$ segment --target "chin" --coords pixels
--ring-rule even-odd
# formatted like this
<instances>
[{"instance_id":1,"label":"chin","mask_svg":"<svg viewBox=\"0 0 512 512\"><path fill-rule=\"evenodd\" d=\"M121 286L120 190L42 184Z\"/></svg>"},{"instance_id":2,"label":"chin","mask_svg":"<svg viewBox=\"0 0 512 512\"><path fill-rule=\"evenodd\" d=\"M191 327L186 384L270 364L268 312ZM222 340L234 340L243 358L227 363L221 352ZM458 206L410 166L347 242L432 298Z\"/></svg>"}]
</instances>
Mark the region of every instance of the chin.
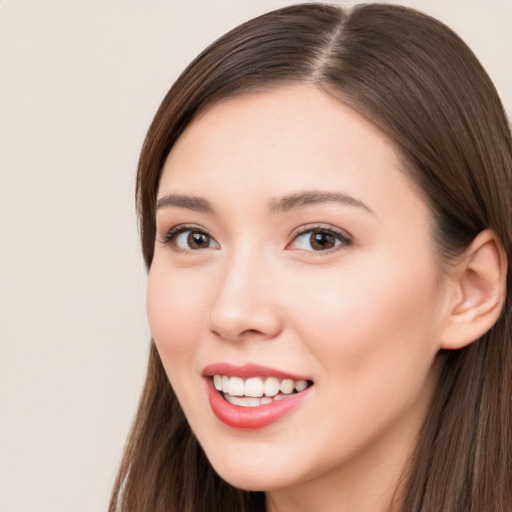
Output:
<instances>
[{"instance_id":1,"label":"chin","mask_svg":"<svg viewBox=\"0 0 512 512\"><path fill-rule=\"evenodd\" d=\"M224 460L217 463L210 461L215 471L221 478L234 487L247 491L270 491L286 487L292 485L296 475L291 475L289 468L281 467L276 467L275 461L256 463L258 462L245 460L241 458L232 462Z\"/></svg>"}]
</instances>

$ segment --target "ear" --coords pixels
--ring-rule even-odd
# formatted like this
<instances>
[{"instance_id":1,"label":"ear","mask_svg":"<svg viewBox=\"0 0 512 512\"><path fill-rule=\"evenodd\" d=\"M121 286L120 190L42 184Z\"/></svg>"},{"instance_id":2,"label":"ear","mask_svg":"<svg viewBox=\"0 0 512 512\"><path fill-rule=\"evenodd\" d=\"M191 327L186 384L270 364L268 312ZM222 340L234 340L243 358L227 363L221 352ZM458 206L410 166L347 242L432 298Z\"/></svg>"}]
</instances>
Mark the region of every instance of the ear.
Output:
<instances>
[{"instance_id":1,"label":"ear","mask_svg":"<svg viewBox=\"0 0 512 512\"><path fill-rule=\"evenodd\" d=\"M483 230L473 241L466 251L460 264L456 265L452 276L455 293L450 295L449 313L441 330L441 346L445 349L459 349L477 340L489 330L495 323L500 315L505 300L506 288L507 258L504 250L499 240L491 230Z\"/></svg>"}]
</instances>

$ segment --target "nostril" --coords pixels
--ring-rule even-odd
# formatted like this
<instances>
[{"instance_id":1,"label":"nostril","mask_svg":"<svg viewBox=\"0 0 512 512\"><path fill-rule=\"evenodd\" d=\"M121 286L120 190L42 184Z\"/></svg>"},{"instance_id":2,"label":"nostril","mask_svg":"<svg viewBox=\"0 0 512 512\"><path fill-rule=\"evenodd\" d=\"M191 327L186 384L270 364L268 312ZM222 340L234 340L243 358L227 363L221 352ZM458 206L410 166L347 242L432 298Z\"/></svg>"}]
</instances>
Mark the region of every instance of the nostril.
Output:
<instances>
[{"instance_id":1,"label":"nostril","mask_svg":"<svg viewBox=\"0 0 512 512\"><path fill-rule=\"evenodd\" d=\"M262 339L273 338L281 331L283 318L281 313L281 309L261 279L253 277L256 270L254 265L244 273L240 270L241 266L231 262L228 271L228 275L224 277L210 303L207 320L207 326L210 332L227 341L240 341L252 339ZM247 276L250 272L251 276Z\"/></svg>"},{"instance_id":2,"label":"nostril","mask_svg":"<svg viewBox=\"0 0 512 512\"><path fill-rule=\"evenodd\" d=\"M263 335L263 333L255 329L247 329L240 334L240 336L245 337L261 335Z\"/></svg>"},{"instance_id":3,"label":"nostril","mask_svg":"<svg viewBox=\"0 0 512 512\"><path fill-rule=\"evenodd\" d=\"M210 317L209 321L210 332L217 337L227 341L245 341L271 339L278 335L281 330L281 323L277 315L272 315L272 311L262 315L261 314L250 316L234 318L228 318Z\"/></svg>"}]
</instances>

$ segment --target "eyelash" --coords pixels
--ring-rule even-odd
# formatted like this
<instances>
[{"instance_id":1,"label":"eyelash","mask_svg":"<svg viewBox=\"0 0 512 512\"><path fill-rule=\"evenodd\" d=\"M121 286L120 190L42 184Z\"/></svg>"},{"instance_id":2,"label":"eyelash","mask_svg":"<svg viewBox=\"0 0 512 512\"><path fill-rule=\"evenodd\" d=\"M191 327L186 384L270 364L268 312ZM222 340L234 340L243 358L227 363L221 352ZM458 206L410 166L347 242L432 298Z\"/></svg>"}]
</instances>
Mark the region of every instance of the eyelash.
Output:
<instances>
[{"instance_id":1,"label":"eyelash","mask_svg":"<svg viewBox=\"0 0 512 512\"><path fill-rule=\"evenodd\" d=\"M173 227L164 235L162 237L160 241L163 245L167 246L173 244L181 234L188 232L201 234L208 237L218 245L214 238L205 230L196 225L179 225ZM191 249L184 249L177 247L175 247L176 250L181 251L188 251L193 252L197 250Z\"/></svg>"},{"instance_id":2,"label":"eyelash","mask_svg":"<svg viewBox=\"0 0 512 512\"><path fill-rule=\"evenodd\" d=\"M292 233L289 237L289 241L285 248L287 248L301 237L308 234L312 235L317 233L334 237L335 242L340 242L333 247L318 250L298 249L297 250L319 254L324 254L352 245L352 238L348 235L331 227L324 227L316 225L317 226L309 226L300 228ZM196 225L179 225L173 227L161 238L160 242L166 246L173 244L181 234L188 232L200 234L206 236L218 246L218 242L204 229ZM175 247L175 250L187 252L196 252L201 249L186 249Z\"/></svg>"},{"instance_id":3,"label":"eyelash","mask_svg":"<svg viewBox=\"0 0 512 512\"><path fill-rule=\"evenodd\" d=\"M290 241L287 247L296 242L300 237L308 234L311 236L316 233L317 233L334 237L335 241L340 243L333 247L325 249L317 250L298 249L306 252L310 252L314 255L320 255L332 252L343 248L344 247L352 245L352 238L347 234L331 227L326 227L315 225L317 226L312 226L302 227L292 233L289 238Z\"/></svg>"}]
</instances>

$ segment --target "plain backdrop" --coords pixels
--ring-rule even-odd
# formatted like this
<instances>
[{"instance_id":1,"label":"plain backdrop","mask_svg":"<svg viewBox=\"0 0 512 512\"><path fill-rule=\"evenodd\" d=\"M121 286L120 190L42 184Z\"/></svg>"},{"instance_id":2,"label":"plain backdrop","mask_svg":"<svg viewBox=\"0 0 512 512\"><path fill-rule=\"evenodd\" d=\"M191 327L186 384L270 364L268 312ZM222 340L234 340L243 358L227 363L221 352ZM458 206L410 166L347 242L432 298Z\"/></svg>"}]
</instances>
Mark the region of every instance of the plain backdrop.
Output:
<instances>
[{"instance_id":1,"label":"plain backdrop","mask_svg":"<svg viewBox=\"0 0 512 512\"><path fill-rule=\"evenodd\" d=\"M204 47L236 24L267 10L292 3L281 0L112 1L0 0L0 512L104 512L144 377L149 334L145 312L145 273L139 251L133 195L136 162L145 132L162 97L184 66ZM449 24L468 42L493 78L509 112L512 108L512 0L414 0L397 2L423 10Z\"/></svg>"}]
</instances>

